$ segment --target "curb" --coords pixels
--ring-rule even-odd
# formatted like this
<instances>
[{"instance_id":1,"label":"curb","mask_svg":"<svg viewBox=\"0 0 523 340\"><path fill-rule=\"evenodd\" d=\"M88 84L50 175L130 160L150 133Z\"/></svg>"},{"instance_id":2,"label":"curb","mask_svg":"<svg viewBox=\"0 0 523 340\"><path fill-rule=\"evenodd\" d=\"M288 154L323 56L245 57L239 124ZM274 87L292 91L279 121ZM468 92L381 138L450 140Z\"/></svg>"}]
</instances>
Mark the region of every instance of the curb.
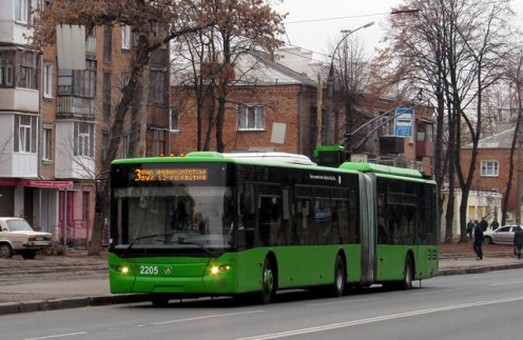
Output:
<instances>
[{"instance_id":1,"label":"curb","mask_svg":"<svg viewBox=\"0 0 523 340\"><path fill-rule=\"evenodd\" d=\"M492 271L506 270L513 269L523 268L523 263L511 263L513 264L496 265L479 267L457 268L440 269L437 276L445 276L458 275L469 274L482 273Z\"/></svg>"},{"instance_id":2,"label":"curb","mask_svg":"<svg viewBox=\"0 0 523 340\"><path fill-rule=\"evenodd\" d=\"M58 299L17 302L0 303L0 315L55 310L77 308L92 306L100 306L118 304L136 303L149 301L149 294L123 294L121 295L112 295ZM440 269L437 276L445 276L469 274L481 273L493 271L523 268L523 263L515 263L511 264L479 267Z\"/></svg>"},{"instance_id":3,"label":"curb","mask_svg":"<svg viewBox=\"0 0 523 340\"><path fill-rule=\"evenodd\" d=\"M0 315L19 313L54 310L86 307L91 306L99 306L115 304L135 303L149 301L149 296L146 294L129 294L125 295L103 296L87 297L83 297L62 299L42 300L22 302L16 302L0 303Z\"/></svg>"}]
</instances>

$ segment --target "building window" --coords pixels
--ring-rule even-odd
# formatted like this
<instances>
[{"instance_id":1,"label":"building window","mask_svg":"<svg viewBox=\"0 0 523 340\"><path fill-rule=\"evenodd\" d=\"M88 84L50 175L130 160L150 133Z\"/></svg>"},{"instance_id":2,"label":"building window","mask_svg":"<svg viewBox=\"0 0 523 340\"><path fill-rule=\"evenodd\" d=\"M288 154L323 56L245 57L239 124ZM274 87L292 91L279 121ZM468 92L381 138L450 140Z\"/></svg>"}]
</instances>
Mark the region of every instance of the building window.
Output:
<instances>
[{"instance_id":1,"label":"building window","mask_svg":"<svg viewBox=\"0 0 523 340\"><path fill-rule=\"evenodd\" d=\"M152 103L157 104L164 104L165 100L165 72L160 69L155 69L151 68L150 73L150 98Z\"/></svg>"},{"instance_id":2,"label":"building window","mask_svg":"<svg viewBox=\"0 0 523 340\"><path fill-rule=\"evenodd\" d=\"M13 85L14 73L13 69L14 59L15 54L14 51L0 51L0 87L12 87Z\"/></svg>"},{"instance_id":3,"label":"building window","mask_svg":"<svg viewBox=\"0 0 523 340\"><path fill-rule=\"evenodd\" d=\"M96 72L97 64L96 60L86 59L86 70L77 70L59 69L58 74L58 95L71 95L88 98L94 98L96 93Z\"/></svg>"},{"instance_id":4,"label":"building window","mask_svg":"<svg viewBox=\"0 0 523 340\"><path fill-rule=\"evenodd\" d=\"M17 87L35 89L36 89L36 55L32 52L22 52L18 55L19 57L19 63Z\"/></svg>"},{"instance_id":5,"label":"building window","mask_svg":"<svg viewBox=\"0 0 523 340\"><path fill-rule=\"evenodd\" d=\"M160 130L152 130L152 139L151 148L152 156L158 156L165 155L165 145L166 147L165 135L164 131Z\"/></svg>"},{"instance_id":6,"label":"building window","mask_svg":"<svg viewBox=\"0 0 523 340\"><path fill-rule=\"evenodd\" d=\"M179 131L178 118L178 110L174 108L171 108L169 111L169 121L170 131Z\"/></svg>"},{"instance_id":7,"label":"building window","mask_svg":"<svg viewBox=\"0 0 523 340\"><path fill-rule=\"evenodd\" d=\"M48 62L44 63L43 72L43 96L47 98L52 98L53 73L53 64L51 63L46 63Z\"/></svg>"},{"instance_id":8,"label":"building window","mask_svg":"<svg viewBox=\"0 0 523 340\"><path fill-rule=\"evenodd\" d=\"M94 124L85 122L74 122L74 134L75 138L74 143L74 155L77 156L94 157Z\"/></svg>"},{"instance_id":9,"label":"building window","mask_svg":"<svg viewBox=\"0 0 523 340\"><path fill-rule=\"evenodd\" d=\"M103 61L107 63L110 63L112 58L112 26L110 25L104 25L103 28L103 35L104 39L103 46Z\"/></svg>"},{"instance_id":10,"label":"building window","mask_svg":"<svg viewBox=\"0 0 523 340\"><path fill-rule=\"evenodd\" d=\"M123 25L121 28L122 35L121 40L122 38L122 49L124 50L128 50L130 49L131 41L131 27L128 25Z\"/></svg>"},{"instance_id":11,"label":"building window","mask_svg":"<svg viewBox=\"0 0 523 340\"><path fill-rule=\"evenodd\" d=\"M109 119L111 115L111 93L112 95L111 88L111 73L109 72L104 72L103 77L103 87L102 92L103 90L102 107L102 111L105 119Z\"/></svg>"},{"instance_id":12,"label":"building window","mask_svg":"<svg viewBox=\"0 0 523 340\"><path fill-rule=\"evenodd\" d=\"M15 0L15 20L18 21L25 22L29 21L30 15L30 0Z\"/></svg>"},{"instance_id":13,"label":"building window","mask_svg":"<svg viewBox=\"0 0 523 340\"><path fill-rule=\"evenodd\" d=\"M488 177L498 177L499 175L499 161L488 160L486 161L481 161L481 176Z\"/></svg>"},{"instance_id":14,"label":"building window","mask_svg":"<svg viewBox=\"0 0 523 340\"><path fill-rule=\"evenodd\" d=\"M36 153L37 135L37 116L19 115L14 115L14 134L15 132L14 141L14 151L24 153Z\"/></svg>"},{"instance_id":15,"label":"building window","mask_svg":"<svg viewBox=\"0 0 523 340\"><path fill-rule=\"evenodd\" d=\"M50 127L44 126L42 132L43 136L42 143L42 159L47 161L51 160L52 137L52 128Z\"/></svg>"},{"instance_id":16,"label":"building window","mask_svg":"<svg viewBox=\"0 0 523 340\"><path fill-rule=\"evenodd\" d=\"M264 123L265 119L264 105L239 105L238 110L238 130L263 130L265 127Z\"/></svg>"}]
</instances>

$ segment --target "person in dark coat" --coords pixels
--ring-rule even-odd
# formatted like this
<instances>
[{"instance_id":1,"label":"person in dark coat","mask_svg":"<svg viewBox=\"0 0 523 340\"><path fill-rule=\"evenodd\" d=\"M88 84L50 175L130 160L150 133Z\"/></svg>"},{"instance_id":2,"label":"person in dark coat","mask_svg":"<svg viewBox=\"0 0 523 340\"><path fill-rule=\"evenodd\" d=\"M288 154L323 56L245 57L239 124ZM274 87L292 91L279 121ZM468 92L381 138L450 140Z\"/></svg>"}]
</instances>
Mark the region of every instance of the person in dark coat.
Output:
<instances>
[{"instance_id":1,"label":"person in dark coat","mask_svg":"<svg viewBox=\"0 0 523 340\"><path fill-rule=\"evenodd\" d=\"M521 251L523 244L523 227L522 229L519 225L515 227L514 238L514 252L518 259L522 260L522 255Z\"/></svg>"},{"instance_id":2,"label":"person in dark coat","mask_svg":"<svg viewBox=\"0 0 523 340\"><path fill-rule=\"evenodd\" d=\"M483 256L482 247L484 241L484 237L483 228L480 223L476 220L475 219L474 238L473 249L476 254L476 259L478 260L482 260Z\"/></svg>"},{"instance_id":3,"label":"person in dark coat","mask_svg":"<svg viewBox=\"0 0 523 340\"><path fill-rule=\"evenodd\" d=\"M472 220L469 220L468 224L467 222L467 227L466 231L468 235L469 240L472 240L473 236L473 232L475 224L474 223Z\"/></svg>"},{"instance_id":4,"label":"person in dark coat","mask_svg":"<svg viewBox=\"0 0 523 340\"><path fill-rule=\"evenodd\" d=\"M487 231L488 225L488 223L485 218L483 218L480 223L480 225L482 229L483 232Z\"/></svg>"},{"instance_id":5,"label":"person in dark coat","mask_svg":"<svg viewBox=\"0 0 523 340\"><path fill-rule=\"evenodd\" d=\"M491 228L492 230L496 230L499 226L499 224L497 220L495 218L494 220L491 224Z\"/></svg>"}]
</instances>

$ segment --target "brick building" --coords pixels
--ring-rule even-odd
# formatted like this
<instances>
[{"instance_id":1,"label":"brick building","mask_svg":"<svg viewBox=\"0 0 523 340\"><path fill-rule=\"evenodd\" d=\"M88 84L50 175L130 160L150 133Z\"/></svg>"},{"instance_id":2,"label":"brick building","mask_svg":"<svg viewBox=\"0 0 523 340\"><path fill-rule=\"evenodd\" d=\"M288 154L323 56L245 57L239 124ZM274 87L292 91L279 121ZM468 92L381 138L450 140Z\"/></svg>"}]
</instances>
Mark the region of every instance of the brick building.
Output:
<instances>
[{"instance_id":1,"label":"brick building","mask_svg":"<svg viewBox=\"0 0 523 340\"><path fill-rule=\"evenodd\" d=\"M28 49L30 41L24 37L32 35L30 25L32 9L30 4L38 3L25 0L9 0L0 2L0 215L25 217L35 228L52 232L55 238L74 245L85 245L90 238L95 208L97 184L107 176L100 172L99 165L109 141L114 110L121 97L121 90L129 78L135 40L129 26L109 25L98 27L81 39L85 44L86 70L62 69L58 67L56 46L50 46L41 53ZM154 52L145 73L145 80L135 97L122 140L121 157L127 157L130 143L136 143L139 156L154 155L169 152L168 77L169 52L167 46ZM131 132L131 116L136 122L135 131Z\"/></svg>"},{"instance_id":2,"label":"brick building","mask_svg":"<svg viewBox=\"0 0 523 340\"><path fill-rule=\"evenodd\" d=\"M326 126L319 129L319 124L326 124L317 118L318 104L321 100L321 108L326 111L327 102L318 98L326 98L324 93L319 97L318 75L326 72L325 66L311 61L313 53L294 48L278 51L279 57L276 61L263 55L253 55L247 60L243 59L236 74L242 74L244 79L237 79L228 96L225 110L223 135L226 152L241 151L278 151L296 153L311 156L318 143L318 134L324 127L332 143L337 144L342 143L345 135L345 112L343 100L339 95L334 97L332 108L334 113ZM355 156L372 161L420 169L430 176L432 172L432 110L428 107L418 105L414 107L416 113L412 123L412 135L407 138L395 138L394 133L394 108L401 103L395 99L382 97L376 98L362 97L356 105L357 113L354 119L355 127L370 122L359 134L352 136L351 143L362 144L354 150ZM190 87L182 86L180 82L171 89L172 121L176 121L171 138L172 150L176 155L196 150L204 144L198 142L197 105ZM207 121L202 118L202 137L207 133ZM391 140L397 144L386 152L382 152ZM214 131L211 131L212 141L209 150L215 150ZM202 116L206 115L208 104L203 107Z\"/></svg>"},{"instance_id":3,"label":"brick building","mask_svg":"<svg viewBox=\"0 0 523 340\"><path fill-rule=\"evenodd\" d=\"M514 136L515 128L511 127L503 130L501 127L499 132L491 136L481 139L478 146L478 153L475 165L475 174L472 183L472 191L468 209L468 218L475 219L486 218L490 223L494 218L501 222L501 209L503 199L507 192L507 185L511 182L511 188L508 200L506 219L508 223L514 222L517 209L517 169L514 168L511 178L509 171L511 159L511 147ZM461 160L463 168L468 169L472 155L470 144L463 147L461 153ZM517 166L515 155L513 159L515 167Z\"/></svg>"}]
</instances>

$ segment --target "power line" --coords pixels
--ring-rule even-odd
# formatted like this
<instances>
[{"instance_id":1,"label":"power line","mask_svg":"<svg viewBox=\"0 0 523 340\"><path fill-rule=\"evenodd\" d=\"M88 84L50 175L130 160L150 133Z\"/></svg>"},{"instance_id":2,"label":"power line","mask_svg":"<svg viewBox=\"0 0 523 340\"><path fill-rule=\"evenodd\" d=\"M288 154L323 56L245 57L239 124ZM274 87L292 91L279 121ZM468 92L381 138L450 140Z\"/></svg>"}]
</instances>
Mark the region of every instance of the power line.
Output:
<instances>
[{"instance_id":1,"label":"power line","mask_svg":"<svg viewBox=\"0 0 523 340\"><path fill-rule=\"evenodd\" d=\"M302 20L296 21L284 22L284 24L292 24L307 23L325 21L340 20L344 19L359 18L372 17L386 15L390 14L390 12L386 12L382 13L379 13L363 15L357 15L338 17L324 18L316 19L312 19Z\"/></svg>"}]
</instances>

